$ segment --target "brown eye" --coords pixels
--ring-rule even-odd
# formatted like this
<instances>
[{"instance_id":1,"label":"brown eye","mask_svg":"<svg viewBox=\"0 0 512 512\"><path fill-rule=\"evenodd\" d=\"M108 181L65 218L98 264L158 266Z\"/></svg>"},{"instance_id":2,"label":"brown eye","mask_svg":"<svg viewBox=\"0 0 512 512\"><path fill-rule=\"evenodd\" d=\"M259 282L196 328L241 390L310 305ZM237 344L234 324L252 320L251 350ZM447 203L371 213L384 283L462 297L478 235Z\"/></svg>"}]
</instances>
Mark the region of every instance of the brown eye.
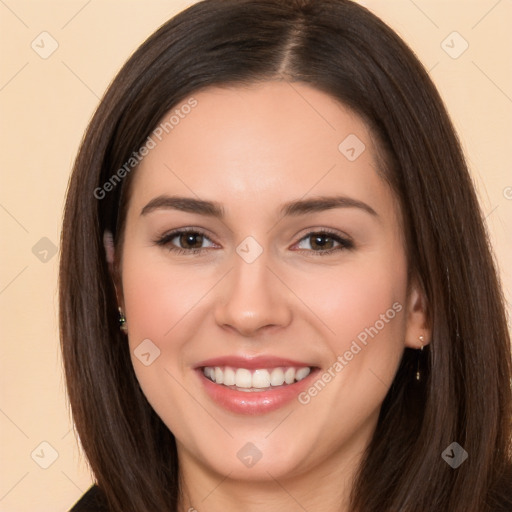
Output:
<instances>
[{"instance_id":1,"label":"brown eye","mask_svg":"<svg viewBox=\"0 0 512 512\"><path fill-rule=\"evenodd\" d=\"M311 254L315 255L326 255L348 249L353 249L354 245L352 241L333 233L320 231L321 232L313 232L309 233L299 241L298 245L300 250L305 250ZM304 243L306 243L306 247L304 247Z\"/></svg>"},{"instance_id":2,"label":"brown eye","mask_svg":"<svg viewBox=\"0 0 512 512\"><path fill-rule=\"evenodd\" d=\"M310 242L312 249L317 249L315 248L324 249L332 249L334 244L334 240L332 236L330 236L323 234L315 234L309 236Z\"/></svg>"},{"instance_id":3,"label":"brown eye","mask_svg":"<svg viewBox=\"0 0 512 512\"><path fill-rule=\"evenodd\" d=\"M203 235L199 233L185 232L173 237L179 239L179 247L186 249L194 249L201 248L203 241Z\"/></svg>"},{"instance_id":4,"label":"brown eye","mask_svg":"<svg viewBox=\"0 0 512 512\"><path fill-rule=\"evenodd\" d=\"M178 254L197 253L202 252L207 250L215 245L207 236L200 232L195 230L190 229L188 230L178 230L165 234L159 239L155 241L156 244L164 247L170 251ZM205 242L209 245L204 246Z\"/></svg>"}]
</instances>

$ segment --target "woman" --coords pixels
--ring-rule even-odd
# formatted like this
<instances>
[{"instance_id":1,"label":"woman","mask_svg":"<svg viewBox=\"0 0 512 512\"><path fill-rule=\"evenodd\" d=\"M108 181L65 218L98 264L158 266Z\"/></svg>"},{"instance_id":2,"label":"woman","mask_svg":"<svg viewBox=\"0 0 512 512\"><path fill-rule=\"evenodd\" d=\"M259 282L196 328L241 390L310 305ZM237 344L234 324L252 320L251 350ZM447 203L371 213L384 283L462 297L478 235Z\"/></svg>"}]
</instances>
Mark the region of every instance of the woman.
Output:
<instances>
[{"instance_id":1,"label":"woman","mask_svg":"<svg viewBox=\"0 0 512 512\"><path fill-rule=\"evenodd\" d=\"M367 10L346 0L206 0L190 7L161 27L130 58L109 88L89 126L75 164L65 207L60 276L61 328L67 386L77 430L97 483L73 510L148 511L286 510L381 511L511 511L511 349L502 296L476 196L454 130L439 96L423 67L397 35Z\"/></svg>"}]
</instances>

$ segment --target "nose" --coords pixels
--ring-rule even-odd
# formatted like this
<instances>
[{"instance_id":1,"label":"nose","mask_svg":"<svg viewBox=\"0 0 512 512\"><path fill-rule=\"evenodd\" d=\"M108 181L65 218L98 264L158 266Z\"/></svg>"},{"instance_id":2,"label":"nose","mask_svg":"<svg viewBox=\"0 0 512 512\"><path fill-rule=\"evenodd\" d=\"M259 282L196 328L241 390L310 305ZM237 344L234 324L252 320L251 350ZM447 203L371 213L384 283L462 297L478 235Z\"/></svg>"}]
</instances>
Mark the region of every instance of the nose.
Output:
<instances>
[{"instance_id":1,"label":"nose","mask_svg":"<svg viewBox=\"0 0 512 512\"><path fill-rule=\"evenodd\" d=\"M256 337L264 331L283 328L290 324L292 317L291 302L293 295L280 278L275 270L271 269L265 251L255 261L248 263L236 253L234 257L234 267L224 279L218 295L215 310L215 319L218 325L225 329L234 330L244 337Z\"/></svg>"}]
</instances>

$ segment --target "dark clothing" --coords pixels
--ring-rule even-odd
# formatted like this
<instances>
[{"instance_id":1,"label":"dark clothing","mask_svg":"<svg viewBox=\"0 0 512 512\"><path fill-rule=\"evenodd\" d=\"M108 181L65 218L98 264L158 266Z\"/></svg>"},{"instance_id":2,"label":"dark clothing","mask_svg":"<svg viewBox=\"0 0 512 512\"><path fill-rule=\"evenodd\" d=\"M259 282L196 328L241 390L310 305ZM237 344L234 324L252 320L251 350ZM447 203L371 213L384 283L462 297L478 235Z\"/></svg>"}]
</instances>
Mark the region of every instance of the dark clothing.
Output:
<instances>
[{"instance_id":1,"label":"dark clothing","mask_svg":"<svg viewBox=\"0 0 512 512\"><path fill-rule=\"evenodd\" d=\"M73 507L69 512L109 512L106 500L103 494L97 485L93 485L89 489ZM492 512L512 512L512 480L508 474L503 480L504 485L493 501L491 508Z\"/></svg>"},{"instance_id":2,"label":"dark clothing","mask_svg":"<svg viewBox=\"0 0 512 512\"><path fill-rule=\"evenodd\" d=\"M109 512L108 505L107 507L106 500L97 485L93 485L70 510L69 512Z\"/></svg>"}]
</instances>

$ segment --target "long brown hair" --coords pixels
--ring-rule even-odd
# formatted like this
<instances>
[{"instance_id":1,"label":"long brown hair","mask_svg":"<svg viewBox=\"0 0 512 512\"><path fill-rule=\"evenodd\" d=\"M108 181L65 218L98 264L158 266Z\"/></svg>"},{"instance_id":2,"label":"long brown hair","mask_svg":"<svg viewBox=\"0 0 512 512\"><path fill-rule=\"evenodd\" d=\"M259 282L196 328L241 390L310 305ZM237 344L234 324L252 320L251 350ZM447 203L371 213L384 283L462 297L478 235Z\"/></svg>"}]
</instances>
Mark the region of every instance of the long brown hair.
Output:
<instances>
[{"instance_id":1,"label":"long brown hair","mask_svg":"<svg viewBox=\"0 0 512 512\"><path fill-rule=\"evenodd\" d=\"M119 330L116 297L102 242L104 230L112 231L117 251L121 248L128 189L135 169L120 177L119 169L137 153L167 111L199 90L210 85L253 83L257 81L283 79L308 83L352 108L368 123L386 156L385 176L395 193L402 212L410 276L420 282L426 297L433 341L420 359L422 380L415 384L416 353L406 348L399 370L382 406L377 429L360 466L352 495L352 509L361 512L475 511L512 510L510 461L511 445L512 391L511 349L503 299L483 218L457 137L438 92L414 54L394 32L366 9L348 0L205 0L191 6L158 29L128 60L106 92L84 136L69 184L62 233L60 273L60 328L66 380L72 412L81 443L100 488L114 512L176 511L179 495L179 467L174 437L146 400L135 377L125 336ZM453 441L459 443L469 454L468 460L454 470L440 456Z\"/></svg>"}]
</instances>

